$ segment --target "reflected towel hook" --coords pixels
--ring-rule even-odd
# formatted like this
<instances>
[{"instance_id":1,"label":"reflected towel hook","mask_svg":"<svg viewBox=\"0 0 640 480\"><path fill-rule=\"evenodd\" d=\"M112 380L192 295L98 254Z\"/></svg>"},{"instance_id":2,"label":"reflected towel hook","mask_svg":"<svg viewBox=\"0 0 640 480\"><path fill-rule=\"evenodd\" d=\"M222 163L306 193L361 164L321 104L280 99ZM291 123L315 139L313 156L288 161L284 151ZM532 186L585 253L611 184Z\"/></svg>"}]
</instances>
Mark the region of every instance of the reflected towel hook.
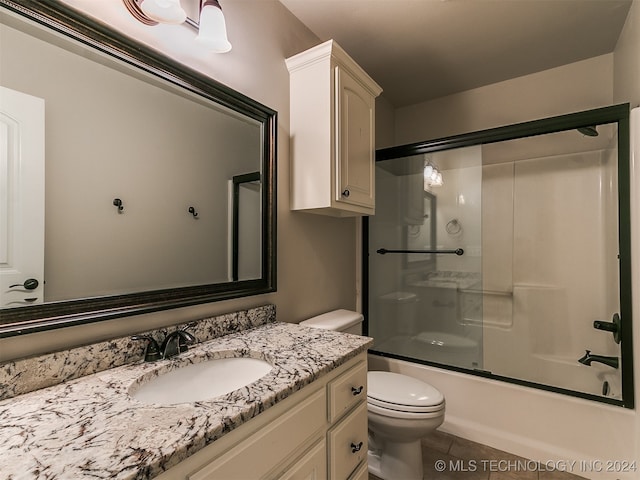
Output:
<instances>
[{"instance_id":1,"label":"reflected towel hook","mask_svg":"<svg viewBox=\"0 0 640 480\"><path fill-rule=\"evenodd\" d=\"M188 209L188 212L192 214L194 218L198 217L198 213L196 212L194 207L192 206L191 205Z\"/></svg>"},{"instance_id":2,"label":"reflected towel hook","mask_svg":"<svg viewBox=\"0 0 640 480\"><path fill-rule=\"evenodd\" d=\"M117 207L118 211L118 213L122 213L122 212L124 208L122 200L118 198L115 198L113 201L113 205Z\"/></svg>"}]
</instances>

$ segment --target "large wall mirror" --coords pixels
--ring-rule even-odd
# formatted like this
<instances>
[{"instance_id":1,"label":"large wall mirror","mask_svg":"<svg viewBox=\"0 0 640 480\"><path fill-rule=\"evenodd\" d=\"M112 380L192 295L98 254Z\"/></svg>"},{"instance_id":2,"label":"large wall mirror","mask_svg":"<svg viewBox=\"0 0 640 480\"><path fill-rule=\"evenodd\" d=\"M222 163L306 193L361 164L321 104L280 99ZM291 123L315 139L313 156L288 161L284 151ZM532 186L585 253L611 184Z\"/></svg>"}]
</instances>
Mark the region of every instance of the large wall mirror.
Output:
<instances>
[{"instance_id":1,"label":"large wall mirror","mask_svg":"<svg viewBox=\"0 0 640 480\"><path fill-rule=\"evenodd\" d=\"M0 1L0 337L275 291L275 111L163 56L55 1ZM242 184L243 195L238 195L238 178L250 179Z\"/></svg>"}]
</instances>

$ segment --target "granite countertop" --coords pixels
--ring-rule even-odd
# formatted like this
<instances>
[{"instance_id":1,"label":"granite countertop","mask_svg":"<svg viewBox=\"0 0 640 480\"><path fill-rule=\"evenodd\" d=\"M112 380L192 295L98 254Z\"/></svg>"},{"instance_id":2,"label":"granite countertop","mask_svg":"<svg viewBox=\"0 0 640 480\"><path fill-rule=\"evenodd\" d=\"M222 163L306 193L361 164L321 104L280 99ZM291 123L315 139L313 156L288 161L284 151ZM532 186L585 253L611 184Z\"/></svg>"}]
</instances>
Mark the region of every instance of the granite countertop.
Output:
<instances>
[{"instance_id":1,"label":"granite countertop","mask_svg":"<svg viewBox=\"0 0 640 480\"><path fill-rule=\"evenodd\" d=\"M155 362L129 364L0 401L0 480L34 479L80 479L84 478L145 479L158 475L281 400L367 349L373 343L370 338L282 323L274 322L241 332L231 334L202 343L172 359ZM266 376L250 385L208 401L168 406L139 403L128 395L129 389L139 383L142 376L147 379L178 366L209 359L231 356L250 356L265 359L274 366Z\"/></svg>"}]
</instances>

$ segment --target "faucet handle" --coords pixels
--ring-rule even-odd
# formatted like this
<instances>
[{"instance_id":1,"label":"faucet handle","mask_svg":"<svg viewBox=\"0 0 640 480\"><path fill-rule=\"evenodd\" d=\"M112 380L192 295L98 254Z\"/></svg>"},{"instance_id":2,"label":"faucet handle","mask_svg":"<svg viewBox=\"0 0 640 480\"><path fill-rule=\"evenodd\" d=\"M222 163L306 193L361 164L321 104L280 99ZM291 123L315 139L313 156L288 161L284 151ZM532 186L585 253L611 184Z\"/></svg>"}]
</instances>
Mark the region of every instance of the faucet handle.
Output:
<instances>
[{"instance_id":1,"label":"faucet handle","mask_svg":"<svg viewBox=\"0 0 640 480\"><path fill-rule=\"evenodd\" d=\"M145 362L152 362L161 359L162 357L159 346L156 340L152 337L148 335L135 335L130 338L133 340L143 340L148 342L145 348L144 357Z\"/></svg>"},{"instance_id":2,"label":"faucet handle","mask_svg":"<svg viewBox=\"0 0 640 480\"><path fill-rule=\"evenodd\" d=\"M182 352L188 350L188 346L194 344L198 342L197 338L190 332L188 330L196 325L196 322L191 322L175 332L178 337L178 343L179 351Z\"/></svg>"},{"instance_id":3,"label":"faucet handle","mask_svg":"<svg viewBox=\"0 0 640 480\"><path fill-rule=\"evenodd\" d=\"M621 341L621 319L618 313L615 313L612 318L612 322L601 321L597 320L593 322L593 327L598 330L607 331L612 333L615 341L618 345Z\"/></svg>"},{"instance_id":4,"label":"faucet handle","mask_svg":"<svg viewBox=\"0 0 640 480\"><path fill-rule=\"evenodd\" d=\"M197 343L197 338L191 333L186 330L189 326L186 327L176 332L178 339L178 346L179 352L183 352L188 350L188 346Z\"/></svg>"}]
</instances>

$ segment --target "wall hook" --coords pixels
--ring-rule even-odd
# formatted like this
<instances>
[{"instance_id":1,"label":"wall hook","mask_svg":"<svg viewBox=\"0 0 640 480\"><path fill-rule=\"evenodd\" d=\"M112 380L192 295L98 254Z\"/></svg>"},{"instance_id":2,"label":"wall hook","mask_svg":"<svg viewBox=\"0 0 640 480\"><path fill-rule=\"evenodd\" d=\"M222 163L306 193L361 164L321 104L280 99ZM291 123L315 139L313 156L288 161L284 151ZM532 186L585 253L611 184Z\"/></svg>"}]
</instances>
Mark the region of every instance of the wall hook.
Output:
<instances>
[{"instance_id":1,"label":"wall hook","mask_svg":"<svg viewBox=\"0 0 640 480\"><path fill-rule=\"evenodd\" d=\"M118 213L122 213L124 207L121 199L117 198L116 197L113 201L113 205L117 207L118 211Z\"/></svg>"},{"instance_id":2,"label":"wall hook","mask_svg":"<svg viewBox=\"0 0 640 480\"><path fill-rule=\"evenodd\" d=\"M194 218L198 217L198 213L196 212L194 206L193 208L192 206L188 208L188 212L192 214Z\"/></svg>"}]
</instances>

